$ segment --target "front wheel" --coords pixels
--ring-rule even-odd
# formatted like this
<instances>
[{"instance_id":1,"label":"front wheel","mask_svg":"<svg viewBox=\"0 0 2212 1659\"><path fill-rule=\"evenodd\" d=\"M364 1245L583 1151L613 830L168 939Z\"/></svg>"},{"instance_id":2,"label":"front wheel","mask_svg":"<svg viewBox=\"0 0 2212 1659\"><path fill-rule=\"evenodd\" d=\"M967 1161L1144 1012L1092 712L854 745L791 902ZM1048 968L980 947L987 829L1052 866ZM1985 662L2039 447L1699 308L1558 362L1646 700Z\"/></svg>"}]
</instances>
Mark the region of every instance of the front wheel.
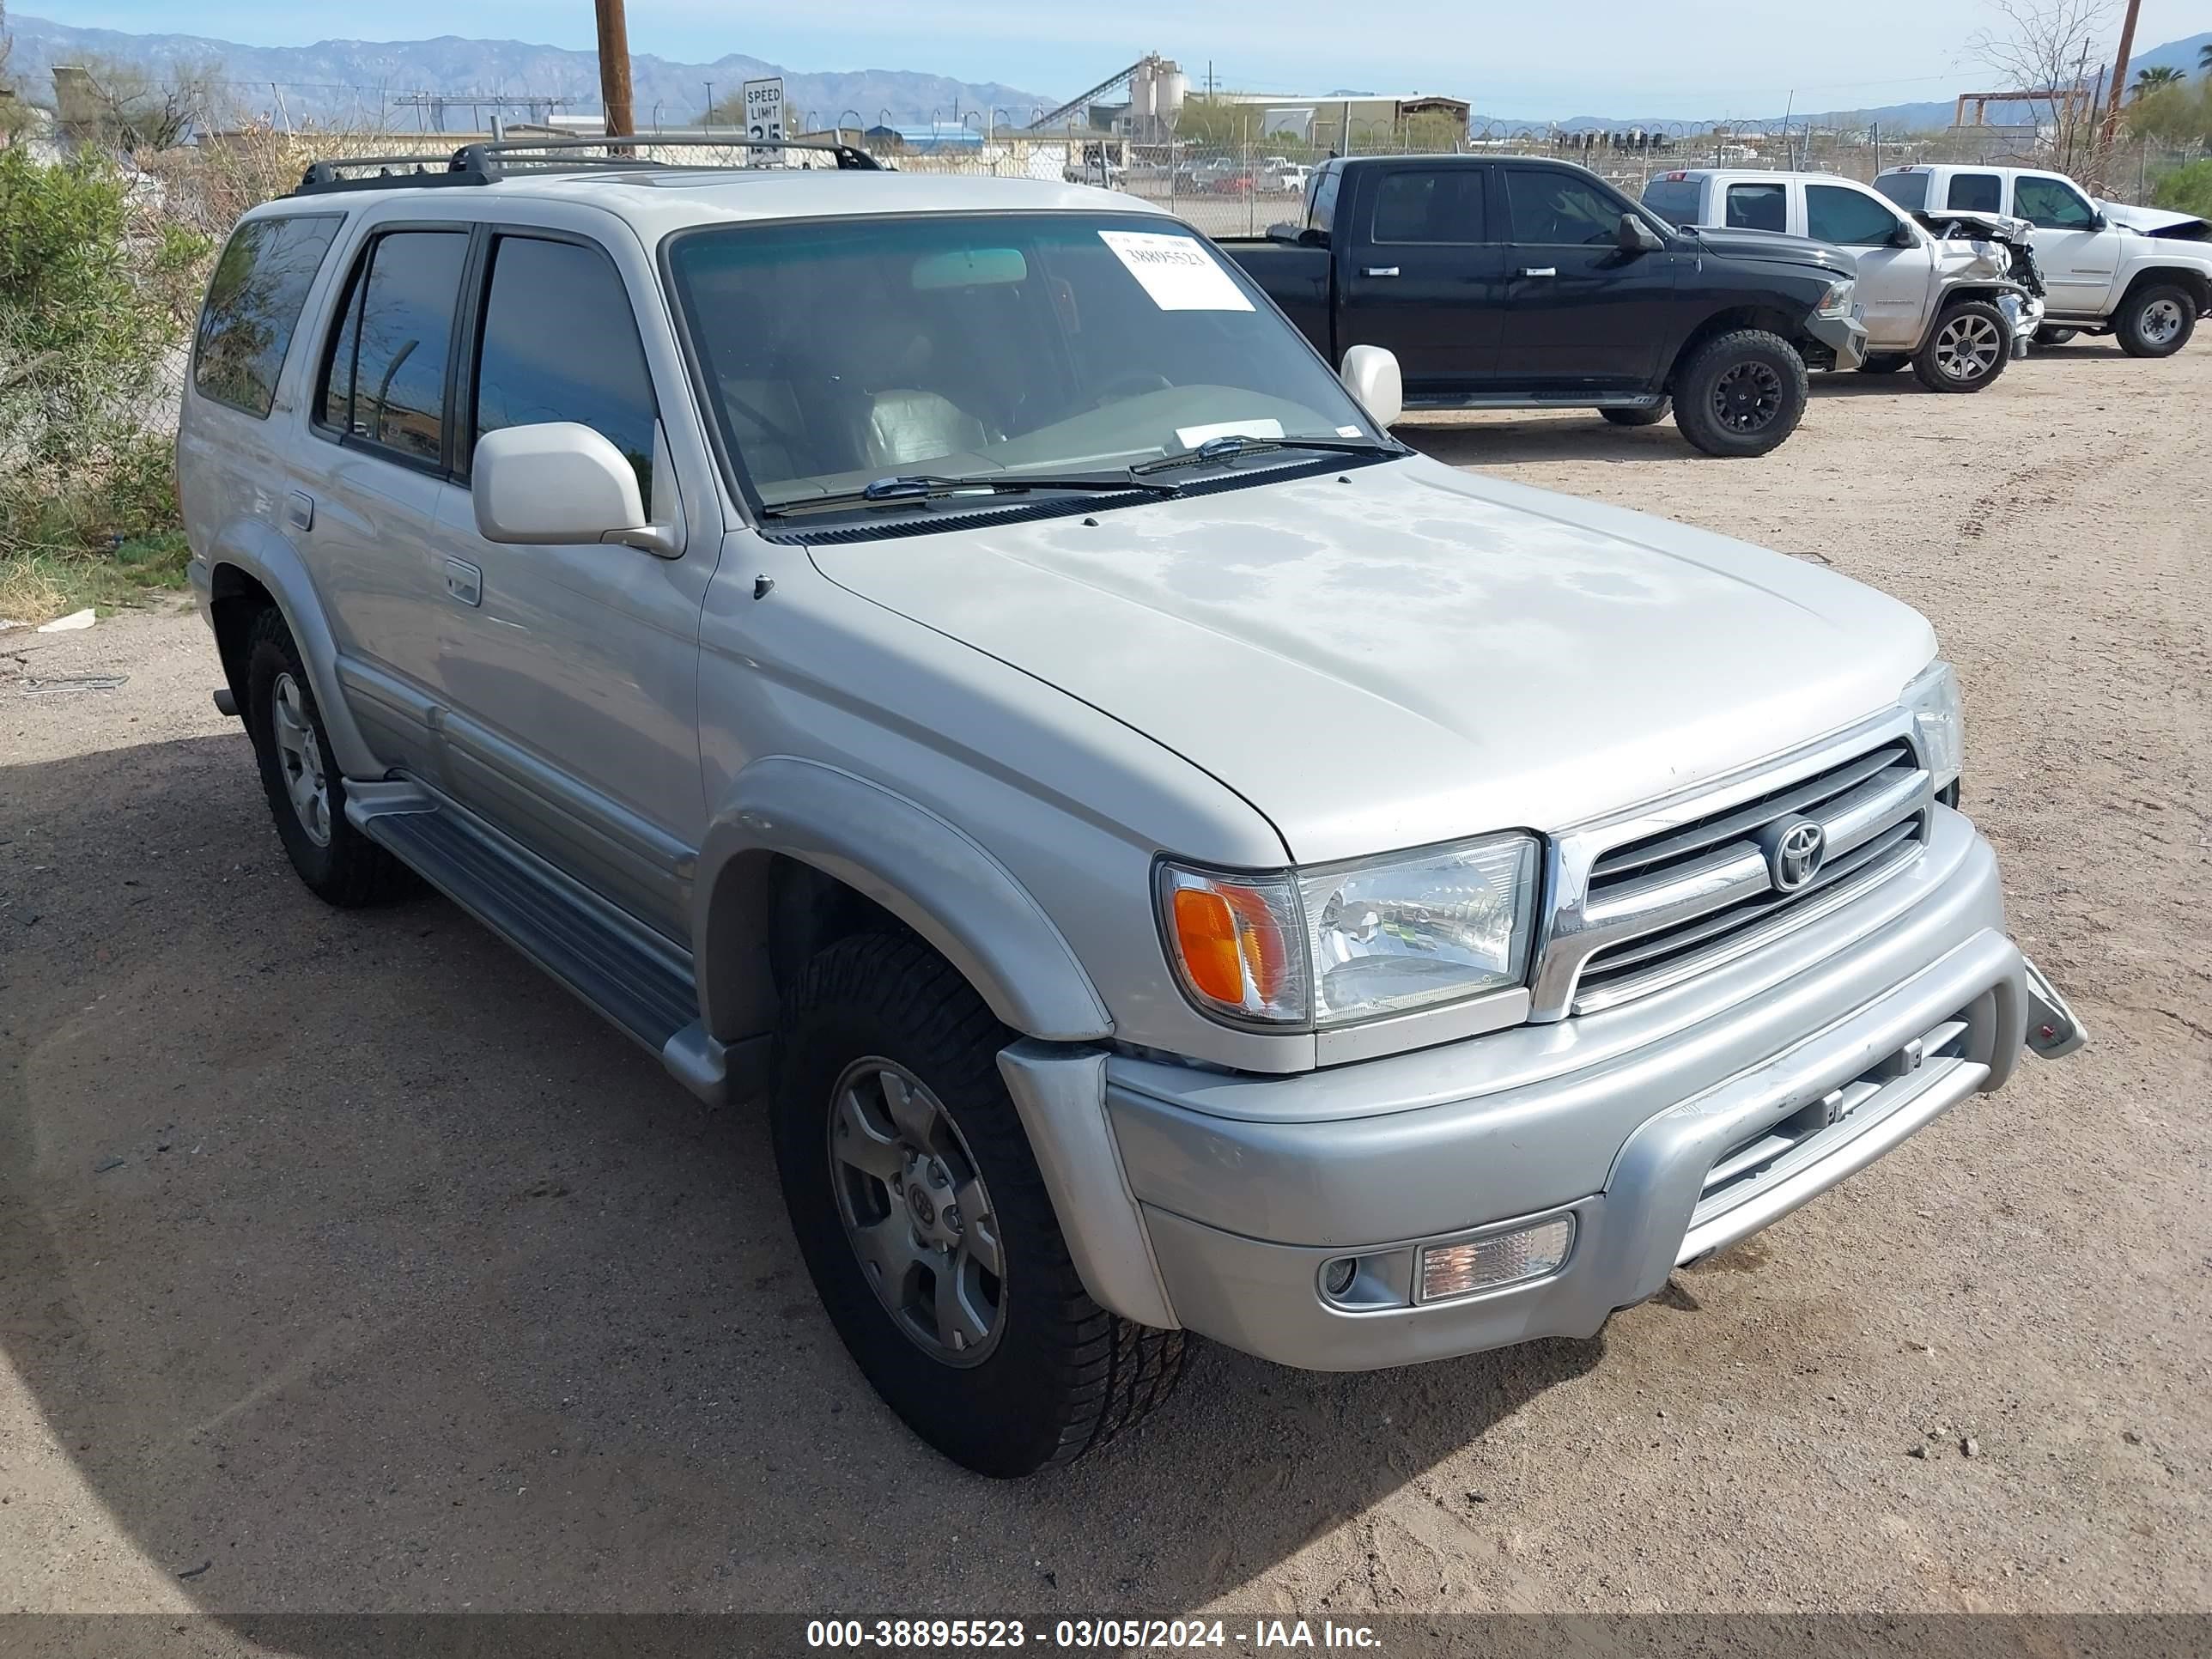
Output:
<instances>
[{"instance_id":1,"label":"front wheel","mask_svg":"<svg viewBox=\"0 0 2212 1659\"><path fill-rule=\"evenodd\" d=\"M1942 312L1932 333L1912 358L1915 374L1923 386L1937 392L1971 393L1984 389L2002 374L2010 358L2011 328L2002 311L1984 301L1963 301Z\"/></svg>"},{"instance_id":2,"label":"front wheel","mask_svg":"<svg viewBox=\"0 0 2212 1659\"><path fill-rule=\"evenodd\" d=\"M1672 410L1672 399L1663 398L1655 404L1646 407L1632 408L1609 407L1598 410L1601 418L1610 424L1625 428L1641 428L1656 424L1667 418Z\"/></svg>"},{"instance_id":3,"label":"front wheel","mask_svg":"<svg viewBox=\"0 0 2212 1659\"><path fill-rule=\"evenodd\" d=\"M1674 398L1675 420L1686 440L1702 452L1719 457L1747 457L1766 453L1789 437L1801 420L1809 393L1804 361L1785 339L1767 331L1741 330L1717 337L1699 348L1677 377Z\"/></svg>"},{"instance_id":4,"label":"front wheel","mask_svg":"<svg viewBox=\"0 0 2212 1659\"><path fill-rule=\"evenodd\" d=\"M1137 1326L1097 1306L1078 1277L996 1055L1012 1037L953 968L912 936L869 933L839 941L812 959L788 997L778 1036L772 1131L781 1182L799 1245L834 1328L871 1385L917 1434L955 1461L983 1474L1011 1478L1072 1460L1133 1425L1170 1395L1183 1368L1184 1334Z\"/></svg>"},{"instance_id":5,"label":"front wheel","mask_svg":"<svg viewBox=\"0 0 2212 1659\"><path fill-rule=\"evenodd\" d=\"M2180 349L2191 337L2198 313L2194 296L2179 287L2152 285L2129 295L2114 318L2114 333L2124 351L2131 356L2150 358L2169 356Z\"/></svg>"}]
</instances>

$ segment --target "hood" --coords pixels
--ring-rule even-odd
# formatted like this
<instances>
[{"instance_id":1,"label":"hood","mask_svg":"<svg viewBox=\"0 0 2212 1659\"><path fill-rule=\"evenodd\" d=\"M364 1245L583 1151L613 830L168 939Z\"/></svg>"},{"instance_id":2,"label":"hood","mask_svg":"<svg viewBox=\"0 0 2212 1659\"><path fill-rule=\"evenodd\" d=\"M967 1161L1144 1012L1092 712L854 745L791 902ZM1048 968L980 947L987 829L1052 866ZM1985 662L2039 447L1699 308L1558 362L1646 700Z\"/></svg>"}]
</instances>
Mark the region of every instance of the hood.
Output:
<instances>
[{"instance_id":1,"label":"hood","mask_svg":"<svg viewBox=\"0 0 2212 1659\"><path fill-rule=\"evenodd\" d=\"M1689 234L1707 252L1728 258L1792 264L1815 267L1844 276L1853 275L1856 264L1848 252L1824 242L1778 232L1703 227Z\"/></svg>"},{"instance_id":2,"label":"hood","mask_svg":"<svg viewBox=\"0 0 2212 1659\"><path fill-rule=\"evenodd\" d=\"M1477 477L1420 457L1078 517L975 525L933 534L811 548L817 567L833 581L1090 703L1209 772L1272 820L1295 862L1325 862L1519 826L1548 832L1657 797L1807 743L1885 708L1934 653L1932 630L1907 606L1817 566L1655 518Z\"/></svg>"},{"instance_id":3,"label":"hood","mask_svg":"<svg viewBox=\"0 0 2212 1659\"><path fill-rule=\"evenodd\" d=\"M2100 201L2099 206L2112 222L2145 234L2174 240L2212 240L2212 222L2203 217L2174 211Z\"/></svg>"}]
</instances>

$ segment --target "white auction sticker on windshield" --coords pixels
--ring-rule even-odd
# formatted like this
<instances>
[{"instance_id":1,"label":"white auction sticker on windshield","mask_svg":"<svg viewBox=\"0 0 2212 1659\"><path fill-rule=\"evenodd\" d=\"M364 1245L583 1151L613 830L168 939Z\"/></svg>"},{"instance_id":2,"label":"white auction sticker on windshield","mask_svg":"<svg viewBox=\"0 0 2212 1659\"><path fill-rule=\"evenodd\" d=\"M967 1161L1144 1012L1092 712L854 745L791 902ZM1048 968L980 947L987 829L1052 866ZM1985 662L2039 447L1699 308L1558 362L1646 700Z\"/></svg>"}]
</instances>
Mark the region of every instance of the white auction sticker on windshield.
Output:
<instances>
[{"instance_id":1,"label":"white auction sticker on windshield","mask_svg":"<svg viewBox=\"0 0 2212 1659\"><path fill-rule=\"evenodd\" d=\"M1170 311L1253 311L1253 305L1209 252L1194 238L1170 234L1101 230L1098 236L1139 283L1160 309Z\"/></svg>"}]
</instances>

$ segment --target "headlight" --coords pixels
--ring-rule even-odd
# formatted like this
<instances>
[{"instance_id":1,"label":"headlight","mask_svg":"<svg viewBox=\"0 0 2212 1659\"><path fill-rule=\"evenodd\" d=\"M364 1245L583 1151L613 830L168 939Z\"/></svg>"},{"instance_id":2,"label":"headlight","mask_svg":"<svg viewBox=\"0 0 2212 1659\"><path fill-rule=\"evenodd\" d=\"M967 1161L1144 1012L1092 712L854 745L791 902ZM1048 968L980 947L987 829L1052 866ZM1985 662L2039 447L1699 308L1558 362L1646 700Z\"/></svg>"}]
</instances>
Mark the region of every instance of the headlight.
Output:
<instances>
[{"instance_id":1,"label":"headlight","mask_svg":"<svg viewBox=\"0 0 2212 1659\"><path fill-rule=\"evenodd\" d=\"M1160 884L1162 921L1170 955L1187 990L1203 1008L1237 1018L1280 1025L1330 1027L1461 1000L1522 983L1526 976L1537 884L1536 841L1512 833L1413 853L1271 876L1227 875L1164 864Z\"/></svg>"},{"instance_id":2,"label":"headlight","mask_svg":"<svg viewBox=\"0 0 2212 1659\"><path fill-rule=\"evenodd\" d=\"M1912 714L1916 740L1925 768L1932 774L1936 789L1940 792L1959 780L1963 768L1963 720L1957 678L1951 665L1938 658L1904 690L1899 702Z\"/></svg>"},{"instance_id":3,"label":"headlight","mask_svg":"<svg viewBox=\"0 0 2212 1659\"><path fill-rule=\"evenodd\" d=\"M1816 315L1826 318L1843 318L1850 315L1855 289L1854 279L1840 278L1832 283L1816 309Z\"/></svg>"}]
</instances>

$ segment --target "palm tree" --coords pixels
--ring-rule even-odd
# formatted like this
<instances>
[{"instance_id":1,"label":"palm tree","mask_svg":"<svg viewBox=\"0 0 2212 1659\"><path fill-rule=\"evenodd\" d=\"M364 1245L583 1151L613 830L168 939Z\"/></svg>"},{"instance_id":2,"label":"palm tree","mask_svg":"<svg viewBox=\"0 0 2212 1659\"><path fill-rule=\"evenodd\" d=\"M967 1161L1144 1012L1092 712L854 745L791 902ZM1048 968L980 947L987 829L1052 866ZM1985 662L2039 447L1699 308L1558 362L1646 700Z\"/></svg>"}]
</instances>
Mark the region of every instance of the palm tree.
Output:
<instances>
[{"instance_id":1,"label":"palm tree","mask_svg":"<svg viewBox=\"0 0 2212 1659\"><path fill-rule=\"evenodd\" d=\"M2138 99L2148 94L2166 87L2180 83L2185 78L2184 71L2176 67L2163 65L2139 70L2135 80L2132 96Z\"/></svg>"}]
</instances>

